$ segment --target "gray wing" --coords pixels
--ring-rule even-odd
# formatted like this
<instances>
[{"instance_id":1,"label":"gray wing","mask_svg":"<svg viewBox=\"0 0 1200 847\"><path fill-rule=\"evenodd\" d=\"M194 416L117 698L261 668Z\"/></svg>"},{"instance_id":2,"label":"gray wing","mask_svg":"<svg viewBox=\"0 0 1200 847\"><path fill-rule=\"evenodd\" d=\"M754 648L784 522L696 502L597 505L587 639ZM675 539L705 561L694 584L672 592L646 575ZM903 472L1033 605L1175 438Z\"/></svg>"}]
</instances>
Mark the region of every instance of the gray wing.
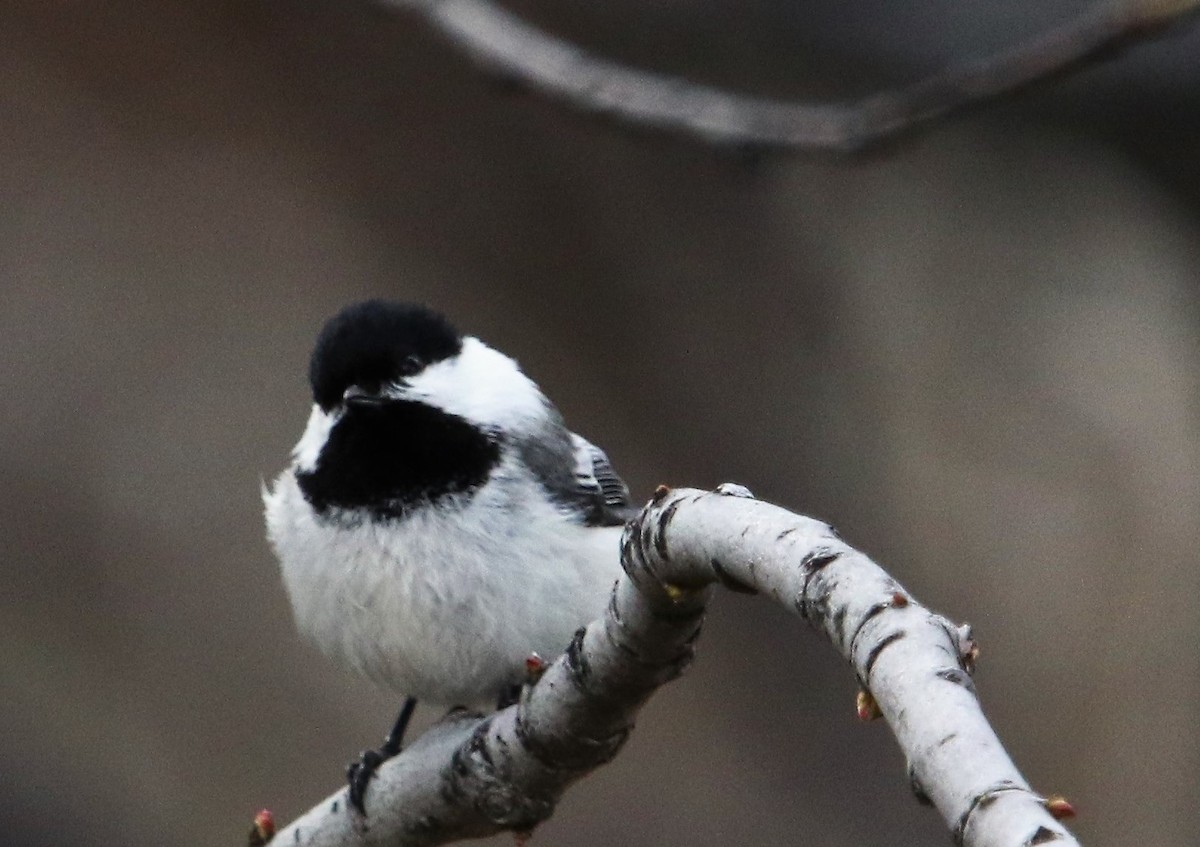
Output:
<instances>
[{"instance_id":1,"label":"gray wing","mask_svg":"<svg viewBox=\"0 0 1200 847\"><path fill-rule=\"evenodd\" d=\"M533 436L521 439L514 444L525 465L539 481L550 497L561 509L588 527L620 526L637 514L631 503L628 490L602 451L581 437L570 432L555 415L542 430Z\"/></svg>"},{"instance_id":2,"label":"gray wing","mask_svg":"<svg viewBox=\"0 0 1200 847\"><path fill-rule=\"evenodd\" d=\"M575 433L571 433L570 437L574 451L576 483L581 493L592 506L587 522L590 526L610 526L621 525L633 517L636 512L627 487L615 471L606 455L597 447Z\"/></svg>"}]
</instances>

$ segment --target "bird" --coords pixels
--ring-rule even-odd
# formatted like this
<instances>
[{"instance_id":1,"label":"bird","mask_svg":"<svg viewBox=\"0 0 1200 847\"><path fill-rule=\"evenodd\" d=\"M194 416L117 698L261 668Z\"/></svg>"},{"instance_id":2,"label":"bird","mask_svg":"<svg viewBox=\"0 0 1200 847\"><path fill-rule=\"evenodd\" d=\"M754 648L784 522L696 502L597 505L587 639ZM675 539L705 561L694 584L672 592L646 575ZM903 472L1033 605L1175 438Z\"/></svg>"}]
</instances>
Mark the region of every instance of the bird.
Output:
<instances>
[{"instance_id":1,"label":"bird","mask_svg":"<svg viewBox=\"0 0 1200 847\"><path fill-rule=\"evenodd\" d=\"M619 537L635 512L628 489L603 451L567 428L559 411L514 360L475 337L461 334L445 316L424 305L376 299L349 305L327 321L319 333L307 370L313 401L307 423L286 468L263 493L268 541L276 554L297 628L336 662L405 698L382 747L365 751L347 770L350 804L364 816L368 784L381 763L398 752L417 701L446 706L490 709L511 703L527 676L530 657L556 657L566 649L575 631L602 615L621 570Z\"/></svg>"}]
</instances>

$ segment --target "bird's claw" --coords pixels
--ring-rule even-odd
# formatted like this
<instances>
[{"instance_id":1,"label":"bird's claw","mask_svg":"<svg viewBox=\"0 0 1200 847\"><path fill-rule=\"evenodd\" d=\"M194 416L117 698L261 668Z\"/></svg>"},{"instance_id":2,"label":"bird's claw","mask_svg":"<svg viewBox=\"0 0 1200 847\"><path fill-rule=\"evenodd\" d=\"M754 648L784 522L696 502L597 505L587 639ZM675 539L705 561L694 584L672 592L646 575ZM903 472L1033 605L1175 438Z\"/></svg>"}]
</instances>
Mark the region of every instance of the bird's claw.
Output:
<instances>
[{"instance_id":1,"label":"bird's claw","mask_svg":"<svg viewBox=\"0 0 1200 847\"><path fill-rule=\"evenodd\" d=\"M348 798L350 805L362 815L366 815L364 802L367 789L371 780L380 766L386 760L379 750L370 749L362 751L359 761L353 762L348 766L346 774L348 785Z\"/></svg>"},{"instance_id":2,"label":"bird's claw","mask_svg":"<svg viewBox=\"0 0 1200 847\"><path fill-rule=\"evenodd\" d=\"M348 783L348 798L350 805L364 817L366 816L364 801L367 789L378 768L387 760L399 754L402 749L404 735L417 703L413 697L407 697L393 726L380 748L365 750L361 753L359 761L351 763L347 768L346 775Z\"/></svg>"}]
</instances>

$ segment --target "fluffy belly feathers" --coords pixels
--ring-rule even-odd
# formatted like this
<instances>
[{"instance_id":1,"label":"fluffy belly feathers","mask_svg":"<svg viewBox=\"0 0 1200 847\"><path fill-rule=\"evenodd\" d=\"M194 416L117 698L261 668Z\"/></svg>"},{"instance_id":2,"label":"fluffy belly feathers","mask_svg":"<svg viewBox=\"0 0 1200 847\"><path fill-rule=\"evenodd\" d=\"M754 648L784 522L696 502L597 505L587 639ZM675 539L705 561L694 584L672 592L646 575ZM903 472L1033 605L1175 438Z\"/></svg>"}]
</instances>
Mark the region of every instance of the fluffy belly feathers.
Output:
<instances>
[{"instance_id":1,"label":"fluffy belly feathers","mask_svg":"<svg viewBox=\"0 0 1200 847\"><path fill-rule=\"evenodd\" d=\"M534 496L517 500L521 514L513 515L514 501L508 501L501 512L495 505L468 500L458 505L472 513L469 521L452 509L428 510L404 521L342 520L337 528L297 506L302 496L292 474L284 474L265 496L268 535L282 563L283 577L299 628L334 659L405 696L447 705L492 706L504 687L523 680L526 657L533 652L550 659L563 652L575 630L603 614L613 584L619 576L619 527L589 528L573 522Z\"/></svg>"}]
</instances>

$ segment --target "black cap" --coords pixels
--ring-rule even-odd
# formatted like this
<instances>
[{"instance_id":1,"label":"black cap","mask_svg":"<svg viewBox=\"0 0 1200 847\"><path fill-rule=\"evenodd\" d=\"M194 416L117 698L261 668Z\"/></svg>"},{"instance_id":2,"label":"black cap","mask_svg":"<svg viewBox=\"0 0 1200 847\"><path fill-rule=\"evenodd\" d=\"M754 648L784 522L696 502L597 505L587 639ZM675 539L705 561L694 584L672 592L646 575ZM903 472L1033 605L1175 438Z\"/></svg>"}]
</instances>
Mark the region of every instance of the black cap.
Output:
<instances>
[{"instance_id":1,"label":"black cap","mask_svg":"<svg viewBox=\"0 0 1200 847\"><path fill-rule=\"evenodd\" d=\"M456 355L462 348L462 337L444 316L422 305L378 300L371 300L348 306L327 322L319 334L310 363L309 378L315 403L327 411L341 402L344 392L352 386L373 394L389 383L420 372L429 365Z\"/></svg>"}]
</instances>

